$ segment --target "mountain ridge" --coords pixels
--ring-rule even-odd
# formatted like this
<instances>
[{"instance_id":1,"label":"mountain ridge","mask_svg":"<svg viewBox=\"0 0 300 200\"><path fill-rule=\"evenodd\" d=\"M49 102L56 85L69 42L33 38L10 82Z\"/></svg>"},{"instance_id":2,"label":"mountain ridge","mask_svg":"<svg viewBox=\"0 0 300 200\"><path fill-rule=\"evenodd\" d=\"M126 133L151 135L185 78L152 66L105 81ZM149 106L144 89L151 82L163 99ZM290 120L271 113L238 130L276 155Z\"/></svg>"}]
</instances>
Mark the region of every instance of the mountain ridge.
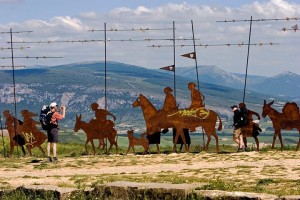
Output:
<instances>
[{"instance_id":1,"label":"mountain ridge","mask_svg":"<svg viewBox=\"0 0 300 200\"><path fill-rule=\"evenodd\" d=\"M94 117L90 107L91 103L96 102L103 108L105 107L105 78L104 80L105 69L104 62L91 62L89 63L73 63L66 65L61 65L44 68L25 69L15 71L17 110L27 109L36 113L39 113L41 106L45 104L55 101L61 105L66 105L67 109L66 126L72 127L74 124L75 115L82 114L85 121L87 121ZM107 107L111 113L115 114L118 120L118 124L135 127L145 127L144 119L140 108L133 108L132 104L139 94L143 93L158 110L162 107L165 96L163 90L166 86L173 87L173 73L162 70L158 71L137 66L124 64L116 62L107 62L107 86L106 90L107 102ZM200 90L205 96L206 107L215 111L224 119L230 120L232 117L230 106L239 102L243 99L243 90L204 82L200 82ZM2 112L5 109L13 110L13 106L12 71L4 70L0 72L0 79L3 81L0 85ZM176 76L176 97L180 108L185 108L189 106L190 102L190 92L187 87L188 83L194 80L180 76ZM268 100L274 98L272 95L254 92L249 90L246 94L246 99L247 107L260 113L262 105L264 99ZM282 98L276 98L280 101L287 101ZM19 119L21 114L17 112Z\"/></svg>"}]
</instances>

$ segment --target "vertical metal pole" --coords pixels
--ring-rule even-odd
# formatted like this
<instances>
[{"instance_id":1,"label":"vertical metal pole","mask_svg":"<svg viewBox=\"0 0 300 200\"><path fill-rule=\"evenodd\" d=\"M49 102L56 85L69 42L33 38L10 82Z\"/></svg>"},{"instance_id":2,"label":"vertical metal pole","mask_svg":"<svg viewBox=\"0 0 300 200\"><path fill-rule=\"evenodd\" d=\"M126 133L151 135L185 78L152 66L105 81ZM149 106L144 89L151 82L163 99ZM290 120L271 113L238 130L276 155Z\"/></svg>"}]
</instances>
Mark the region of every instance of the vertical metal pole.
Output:
<instances>
[{"instance_id":1,"label":"vertical metal pole","mask_svg":"<svg viewBox=\"0 0 300 200\"><path fill-rule=\"evenodd\" d=\"M191 20L192 32L193 40L193 44L195 56L195 60L194 58L195 62L196 69L197 79L197 87L200 92L200 85L199 80L198 69L197 60L197 56L195 42L194 29L193 24L193 20ZM203 145L204 148L205 146L205 142L204 131L202 131ZM204 100L203 96L202 99L203 100Z\"/></svg>"},{"instance_id":2,"label":"vertical metal pole","mask_svg":"<svg viewBox=\"0 0 300 200\"><path fill-rule=\"evenodd\" d=\"M107 107L107 45L106 47L107 42L106 27L106 23L104 23L104 35L105 39L104 37L105 51L105 110L109 109ZM108 144L107 140L108 140L106 136L106 142L105 140L106 146L106 152L107 154L108 150L107 144Z\"/></svg>"},{"instance_id":3,"label":"vertical metal pole","mask_svg":"<svg viewBox=\"0 0 300 200\"><path fill-rule=\"evenodd\" d=\"M196 58L194 59L195 61L196 70L197 80L197 86L198 90L200 90L200 86L198 85L200 85L199 80L198 70L197 59L197 55ZM191 20L192 30L193 42L194 52L196 56L197 54L196 53L195 39L194 34L193 20Z\"/></svg>"},{"instance_id":4,"label":"vertical metal pole","mask_svg":"<svg viewBox=\"0 0 300 200\"><path fill-rule=\"evenodd\" d=\"M16 129L18 121L17 118L17 113L16 96L16 92L15 79L15 75L14 58L13 46L12 33L12 28L10 28L10 32L11 46L11 58L12 62L13 76L13 87L14 103L14 127L15 137L17 133L16 134L17 129ZM16 143L18 143L18 139L16 136ZM19 155L18 152L18 144L17 147L17 155Z\"/></svg>"},{"instance_id":5,"label":"vertical metal pole","mask_svg":"<svg viewBox=\"0 0 300 200\"><path fill-rule=\"evenodd\" d=\"M104 35L105 39L104 37L105 51L105 108L107 111L107 50L106 52L107 48L106 45L107 41L106 30L106 23L104 23Z\"/></svg>"},{"instance_id":6,"label":"vertical metal pole","mask_svg":"<svg viewBox=\"0 0 300 200\"><path fill-rule=\"evenodd\" d=\"M250 45L251 37L252 21L252 17L251 15L250 25L249 36L248 41L248 45L247 60L246 65L245 80L244 85L243 100L243 104L245 101L245 94L246 90L247 78L248 67L249 59Z\"/></svg>"},{"instance_id":7,"label":"vertical metal pole","mask_svg":"<svg viewBox=\"0 0 300 200\"><path fill-rule=\"evenodd\" d=\"M173 82L174 86L174 95L176 101L176 66L175 61L176 63L175 54L175 49L176 51L175 42L175 23L173 20L173 59L174 71L173 75L174 74L173 80L174 84Z\"/></svg>"}]
</instances>

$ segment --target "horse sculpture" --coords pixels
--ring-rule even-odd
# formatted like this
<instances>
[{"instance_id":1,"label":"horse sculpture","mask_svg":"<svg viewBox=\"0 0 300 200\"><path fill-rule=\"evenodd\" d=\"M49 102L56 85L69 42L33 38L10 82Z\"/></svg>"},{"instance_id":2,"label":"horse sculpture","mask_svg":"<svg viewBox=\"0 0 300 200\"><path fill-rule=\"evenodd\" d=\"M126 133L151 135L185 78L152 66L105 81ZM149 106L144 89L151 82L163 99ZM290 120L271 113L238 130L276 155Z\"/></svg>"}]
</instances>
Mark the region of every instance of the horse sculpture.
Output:
<instances>
[{"instance_id":1,"label":"horse sculpture","mask_svg":"<svg viewBox=\"0 0 300 200\"><path fill-rule=\"evenodd\" d=\"M161 131L160 130L149 134L146 136L149 141L149 144L156 144L157 150L158 155L160 153L160 149L159 144L160 144L160 140L161 134L160 136ZM146 127L149 122L150 118L155 115L157 111L155 107L153 105L148 108L150 109L146 109L142 107L143 115L144 113L144 118L146 123ZM142 106L140 101L137 98L136 101L131 105L134 107Z\"/></svg>"},{"instance_id":2,"label":"horse sculpture","mask_svg":"<svg viewBox=\"0 0 300 200\"><path fill-rule=\"evenodd\" d=\"M151 103L144 95L140 94L136 101L133 103L133 107L140 106L143 111L146 123L147 134L151 134L160 130L160 129L164 129L172 127L172 128L176 128L177 132L176 133L173 149L173 151L176 151L176 144L180 135L185 145L186 152L189 152L189 148L187 147L186 142L184 136L183 129L186 128L197 127L202 126L208 138L207 142L204 148L206 151L208 148L208 146L211 140L211 135L215 136L216 142L216 148L217 154L219 151L218 136L217 136L215 128L217 120L218 118L220 122L218 128L219 131L222 130L222 122L220 118L214 111L203 108L195 109L181 109L171 114L167 114L166 112L162 111L157 111L155 107Z\"/></svg>"},{"instance_id":3,"label":"horse sculpture","mask_svg":"<svg viewBox=\"0 0 300 200\"><path fill-rule=\"evenodd\" d=\"M264 118L268 115L273 123L274 133L273 137L272 148L274 148L276 137L278 136L281 146L281 151L283 148L283 143L281 133L281 129L290 130L294 128L296 128L299 132L300 135L300 122L299 109L296 103L286 103L283 109L283 113L281 113L272 108L271 106L274 102L274 100L269 103L267 103L264 99L264 104L262 113L262 117L264 117ZM298 144L296 150L298 150L300 145L300 136L299 139Z\"/></svg>"},{"instance_id":4,"label":"horse sculpture","mask_svg":"<svg viewBox=\"0 0 300 200\"><path fill-rule=\"evenodd\" d=\"M108 155L113 145L115 145L116 149L116 155L118 152L118 147L116 139L117 133L117 131L113 128L106 128L106 127L100 130L95 130L95 129L91 122L89 123L85 122L81 120L81 113L78 117L76 114L76 122L74 128L74 132L76 132L80 129L82 129L86 134L87 138L85 144L85 148L87 155L88 153L87 144L90 142L92 146L94 154L95 156L96 152L94 144L93 139L98 139L103 141L105 139L103 138L108 138L108 140L110 144L108 151L106 152Z\"/></svg>"}]
</instances>

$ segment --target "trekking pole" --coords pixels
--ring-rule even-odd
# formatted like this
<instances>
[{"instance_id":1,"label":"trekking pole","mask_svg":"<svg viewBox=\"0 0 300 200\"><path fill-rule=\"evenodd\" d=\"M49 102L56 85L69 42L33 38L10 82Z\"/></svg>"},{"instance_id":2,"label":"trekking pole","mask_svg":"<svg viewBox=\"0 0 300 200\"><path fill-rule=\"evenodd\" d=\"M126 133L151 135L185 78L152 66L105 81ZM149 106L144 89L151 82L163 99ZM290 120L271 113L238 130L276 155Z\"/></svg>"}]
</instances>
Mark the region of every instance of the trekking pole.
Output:
<instances>
[{"instance_id":1,"label":"trekking pole","mask_svg":"<svg viewBox=\"0 0 300 200\"><path fill-rule=\"evenodd\" d=\"M6 157L5 152L6 152L5 149L4 136L2 122L2 117L0 114L0 125L2 138L3 150L4 159Z\"/></svg>"}]
</instances>

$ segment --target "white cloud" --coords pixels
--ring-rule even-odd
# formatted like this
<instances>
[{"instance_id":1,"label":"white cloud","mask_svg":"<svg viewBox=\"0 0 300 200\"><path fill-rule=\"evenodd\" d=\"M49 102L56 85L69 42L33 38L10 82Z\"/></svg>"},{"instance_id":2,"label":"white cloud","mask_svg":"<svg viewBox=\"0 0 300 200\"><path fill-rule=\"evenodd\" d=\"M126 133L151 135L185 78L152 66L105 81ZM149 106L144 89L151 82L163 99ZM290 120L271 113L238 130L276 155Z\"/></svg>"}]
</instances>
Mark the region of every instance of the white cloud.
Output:
<instances>
[{"instance_id":1,"label":"white cloud","mask_svg":"<svg viewBox=\"0 0 300 200\"><path fill-rule=\"evenodd\" d=\"M300 3L293 3L281 0L258 1L236 8L182 3L180 4L170 3L154 8L140 6L135 9L124 7L114 9L107 13L99 13L94 10L90 12L79 13L75 16L58 16L48 20L31 20L18 24L0 25L0 31L7 31L7 27L23 30L34 30L33 34L15 37L24 40L57 40L70 39L74 40L93 39L104 39L104 32L88 32L90 28L103 29L103 24L107 23L107 29L114 28L120 29L143 28L172 28L172 22L175 21L176 31L176 37L192 38L191 19L194 23L195 38L200 39L196 44L248 43L249 22L224 23L215 21L223 20L248 19L253 15L253 19L268 19L300 16ZM268 21L266 22L253 22L251 42L256 43L278 42L280 45L256 47L251 45L250 52L249 73L267 75L271 75L279 73L285 69L300 74L298 48L300 44L299 37L300 32L282 32L280 28L285 27L289 28L299 22L295 21ZM168 41L153 41L149 42L109 42L107 51L109 60L113 60L148 67L159 67L172 64L173 56L172 48L151 48L146 46L154 44L169 45L173 43ZM55 60L50 60L44 63L64 63L84 61L104 60L103 42L92 43L60 44L44 46L32 46L29 53L37 55L41 52L51 55L63 54L64 58L59 61ZM227 46L223 47L197 47L198 64L207 64L216 65L226 70L243 73L246 60L247 47ZM128 39L159 38L173 38L172 30L152 31L107 32L107 36L113 40ZM176 66L190 66L195 64L191 61L180 57L181 54L192 51L192 47L177 48L176 49ZM187 41L181 41L176 44L193 44ZM25 61L31 64L35 62Z\"/></svg>"}]
</instances>

